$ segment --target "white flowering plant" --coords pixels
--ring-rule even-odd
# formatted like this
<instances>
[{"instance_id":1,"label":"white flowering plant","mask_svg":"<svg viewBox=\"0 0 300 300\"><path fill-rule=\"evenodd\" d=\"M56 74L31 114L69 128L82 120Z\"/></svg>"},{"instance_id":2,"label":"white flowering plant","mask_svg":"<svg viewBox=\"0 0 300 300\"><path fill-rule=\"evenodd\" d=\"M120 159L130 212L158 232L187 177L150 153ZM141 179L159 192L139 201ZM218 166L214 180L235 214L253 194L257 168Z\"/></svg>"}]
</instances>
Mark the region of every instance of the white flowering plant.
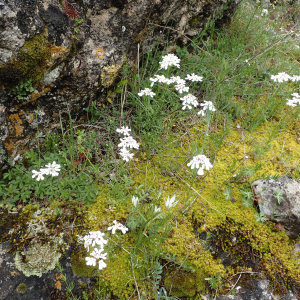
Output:
<instances>
[{"instance_id":1,"label":"white flowering plant","mask_svg":"<svg viewBox=\"0 0 300 300\"><path fill-rule=\"evenodd\" d=\"M99 271L107 267L106 261L108 258L108 254L105 249L110 239L108 239L108 233L106 234L100 231L91 231L84 236L78 236L77 242L83 244L83 245L90 256L85 256L86 266L96 266L97 264ZM109 232L113 235L117 234L117 231L121 231L123 235L126 234L128 230L126 226L119 222L114 219L113 225L108 227L107 230Z\"/></svg>"},{"instance_id":2,"label":"white flowering plant","mask_svg":"<svg viewBox=\"0 0 300 300\"><path fill-rule=\"evenodd\" d=\"M158 249L162 240L167 236L171 229L169 222L174 214L173 207L175 210L178 202L175 200L176 196L168 197L164 202L164 206L159 205L160 201L161 193L158 193L155 198L155 201L151 201L151 203L148 203L141 199L135 196L132 196L131 207L130 206L131 213L128 218L126 224L129 228L133 231L137 230L135 248L134 253L137 253L143 243L154 243ZM157 239L159 233L160 236L159 243Z\"/></svg>"}]
</instances>

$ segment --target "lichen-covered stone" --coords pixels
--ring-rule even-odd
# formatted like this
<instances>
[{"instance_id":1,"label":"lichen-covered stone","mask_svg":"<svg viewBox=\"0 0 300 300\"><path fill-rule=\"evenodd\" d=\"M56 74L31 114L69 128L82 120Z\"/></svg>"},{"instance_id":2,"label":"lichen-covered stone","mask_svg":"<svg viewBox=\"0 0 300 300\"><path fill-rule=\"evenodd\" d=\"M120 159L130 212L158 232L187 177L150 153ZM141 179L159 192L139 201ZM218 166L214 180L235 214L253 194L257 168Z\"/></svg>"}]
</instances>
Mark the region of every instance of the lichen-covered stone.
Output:
<instances>
[{"instance_id":1,"label":"lichen-covered stone","mask_svg":"<svg viewBox=\"0 0 300 300\"><path fill-rule=\"evenodd\" d=\"M300 185L297 181L286 175L285 175L275 180L271 179L256 180L252 185L256 196L260 198L258 202L260 211L264 213L270 220L278 222L286 229L286 234L291 238L295 238L299 237L300 231ZM276 192L278 196L276 197Z\"/></svg>"},{"instance_id":2,"label":"lichen-covered stone","mask_svg":"<svg viewBox=\"0 0 300 300\"><path fill-rule=\"evenodd\" d=\"M63 238L60 236L53 238L53 240L47 244L42 245L36 241L31 244L28 248L21 253L17 252L15 259L15 265L17 269L27 276L35 275L41 277L43 273L47 273L49 271L54 269L62 254L58 251L60 246L64 243Z\"/></svg>"}]
</instances>

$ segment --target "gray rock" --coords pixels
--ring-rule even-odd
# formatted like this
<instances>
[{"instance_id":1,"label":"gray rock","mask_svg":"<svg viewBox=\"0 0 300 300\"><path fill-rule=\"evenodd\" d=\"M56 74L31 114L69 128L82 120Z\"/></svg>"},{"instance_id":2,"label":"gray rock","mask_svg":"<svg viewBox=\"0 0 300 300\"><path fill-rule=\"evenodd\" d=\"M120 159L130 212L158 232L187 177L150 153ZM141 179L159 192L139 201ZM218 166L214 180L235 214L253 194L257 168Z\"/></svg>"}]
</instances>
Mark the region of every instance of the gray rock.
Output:
<instances>
[{"instance_id":1,"label":"gray rock","mask_svg":"<svg viewBox=\"0 0 300 300\"><path fill-rule=\"evenodd\" d=\"M215 298L209 295L202 296L202 300L213 300L211 299L218 300L296 300L298 299L296 295L291 291L286 292L288 293L278 295L274 295L274 294L269 288L268 290L269 282L270 281L261 279L262 280L254 280L254 284L255 286L253 290L246 289L242 287L239 288L236 295L220 295L215 297ZM237 284L236 289L238 286Z\"/></svg>"},{"instance_id":2,"label":"gray rock","mask_svg":"<svg viewBox=\"0 0 300 300\"><path fill-rule=\"evenodd\" d=\"M0 300L17 300L22 299L22 300L45 299L63 299L66 291L66 284L61 279L60 272L57 266L55 269L43 274L39 278L39 276L32 275L28 277L18 270L15 266L14 254L6 252L12 246L6 242L0 244ZM88 288L92 288L93 284L93 279L91 278L79 277L75 275L72 270L70 260L71 254L74 248L70 247L65 253L64 257L60 259L60 265L62 266L64 275L66 276L69 284L72 282L76 285L73 291L78 298L82 293L79 289L80 285L85 284ZM21 284L26 287L21 290L20 288Z\"/></svg>"},{"instance_id":3,"label":"gray rock","mask_svg":"<svg viewBox=\"0 0 300 300\"><path fill-rule=\"evenodd\" d=\"M253 182L252 186L256 196L260 197L259 204L259 209L272 221L278 222L286 229L286 233L289 237L294 239L298 237L300 233L300 184L289 176L285 175L275 180L270 180L264 179ZM275 196L276 194L280 194L281 202Z\"/></svg>"},{"instance_id":4,"label":"gray rock","mask_svg":"<svg viewBox=\"0 0 300 300\"><path fill-rule=\"evenodd\" d=\"M60 5L67 1L49 0L0 0L0 106L5 108L5 120L0 117L0 133L5 132L5 137L1 137L5 153L13 157L20 155L27 149L34 149L36 146L32 140L38 129L46 133L60 128L60 114L63 121L68 120L69 111L73 120L77 119L84 113L83 109L96 100L104 100L103 90L113 84L125 60L133 66L136 62L139 43L141 54L165 43L180 39L183 43L187 42L185 35L196 36L203 28L212 15L228 16L234 9L239 1L211 0L171 0L162 1L144 0L133 1L129 0L107 1L100 0L68 1L68 5ZM32 80L34 91L21 98L12 90L23 81ZM38 106L46 114L38 125L35 113ZM83 21L78 25L70 16L72 14ZM0 169L4 158L0 155Z\"/></svg>"}]
</instances>

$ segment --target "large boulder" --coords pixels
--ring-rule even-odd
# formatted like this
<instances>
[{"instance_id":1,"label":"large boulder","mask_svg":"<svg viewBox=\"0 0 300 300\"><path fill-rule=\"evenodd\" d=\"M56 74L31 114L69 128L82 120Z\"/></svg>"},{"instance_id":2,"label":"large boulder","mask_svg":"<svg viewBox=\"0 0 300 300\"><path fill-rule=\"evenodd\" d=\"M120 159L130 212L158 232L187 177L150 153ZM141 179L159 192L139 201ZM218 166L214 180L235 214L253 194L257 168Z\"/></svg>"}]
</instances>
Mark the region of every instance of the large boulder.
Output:
<instances>
[{"instance_id":1,"label":"large boulder","mask_svg":"<svg viewBox=\"0 0 300 300\"><path fill-rule=\"evenodd\" d=\"M285 175L275 180L273 179L268 179L258 180L252 183L255 194L259 197L258 202L260 211L264 213L271 221L279 222L285 229L286 233L289 237L294 239L298 237L300 233L300 184L289 176Z\"/></svg>"},{"instance_id":2,"label":"large boulder","mask_svg":"<svg viewBox=\"0 0 300 300\"><path fill-rule=\"evenodd\" d=\"M79 118L83 112L83 108L93 101L103 98L106 88L113 84L117 75L125 60L133 66L137 61L138 45L141 53L152 49L158 45L164 45L166 40L172 41L180 39L184 43L199 33L212 16L228 16L235 8L239 0L202 0L163 0L76 0L71 3L66 0L0 0L0 168L7 153L14 158L22 153L26 148L34 146L32 138L39 130L41 136L60 127L59 118L68 119L69 111L73 119Z\"/></svg>"}]
</instances>

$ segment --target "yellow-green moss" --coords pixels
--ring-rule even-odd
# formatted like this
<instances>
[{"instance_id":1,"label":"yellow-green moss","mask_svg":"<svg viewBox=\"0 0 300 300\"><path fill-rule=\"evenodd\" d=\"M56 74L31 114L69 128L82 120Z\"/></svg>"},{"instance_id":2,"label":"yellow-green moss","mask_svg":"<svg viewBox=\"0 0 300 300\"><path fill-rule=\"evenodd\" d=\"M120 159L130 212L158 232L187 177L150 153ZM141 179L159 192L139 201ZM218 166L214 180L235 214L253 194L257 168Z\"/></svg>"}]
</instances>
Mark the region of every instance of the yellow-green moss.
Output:
<instances>
[{"instance_id":1,"label":"yellow-green moss","mask_svg":"<svg viewBox=\"0 0 300 300\"><path fill-rule=\"evenodd\" d=\"M103 186L97 199L97 202L91 206L89 213L87 222L92 230L99 230L106 231L107 227L113 225L113 221L116 220L122 222L126 220L128 216L128 209L125 202L123 200L122 202L110 201L111 197L109 187ZM113 204L107 204L111 202Z\"/></svg>"},{"instance_id":2,"label":"yellow-green moss","mask_svg":"<svg viewBox=\"0 0 300 300\"><path fill-rule=\"evenodd\" d=\"M272 140L268 138L276 126L276 122L270 122L258 128L252 132L237 130L234 126L227 128L225 134L220 133L220 128L209 136L211 142L206 154L210 159L214 166L212 170L206 171L204 176L196 176L186 165L193 146L197 142L201 145L205 128L203 124L193 128L188 136L180 137L164 150L147 161L133 161L130 172L136 186L143 185L145 189L163 192L158 204L165 211L164 199L175 194L179 204L171 210L174 212L173 230L162 246L161 255L166 257L170 255L176 258L176 263L181 266L184 276L175 278L176 286L173 291L179 297L191 297L197 293L204 291L205 283L203 276L212 277L220 273L223 278L230 278L233 274L233 269L224 267L220 260L214 258L195 235L195 228L198 233L223 228L232 234L238 231L244 239L248 241L253 249L259 251L261 258L265 262L267 275L271 277L280 271L283 278L290 276L300 283L300 273L296 262L291 253L292 247L284 232L274 232L271 226L256 222L255 208L247 208L241 203L242 190L250 190L250 183L263 176L282 175L293 170L299 163L297 137L294 128L299 127L299 121L290 125ZM109 259L107 268L103 271L101 276L117 297L127 297L133 293L135 285L130 255L118 247ZM130 204L130 196L126 201L114 202L109 188L104 186L101 193L96 202L91 208L88 222L93 230L104 230L111 225L113 220L126 221ZM143 279L142 268L135 267L135 277L140 289L151 295L151 284ZM136 239L133 233L129 233L121 238L127 249L134 248ZM233 201L227 200L223 194L226 187L231 185ZM165 285L169 287L172 276L170 271L166 276ZM251 176L242 174L246 167L255 171ZM223 135L223 143L213 140L219 135ZM196 281L192 280L194 274L198 274ZM257 168L260 163L261 167Z\"/></svg>"},{"instance_id":3,"label":"yellow-green moss","mask_svg":"<svg viewBox=\"0 0 300 300\"><path fill-rule=\"evenodd\" d=\"M19 285L18 286L16 290L17 290L17 293L22 294L24 294L27 290L27 285L23 283Z\"/></svg>"},{"instance_id":4,"label":"yellow-green moss","mask_svg":"<svg viewBox=\"0 0 300 300\"><path fill-rule=\"evenodd\" d=\"M23 80L28 80L32 78L33 84L37 82L41 79L43 75L47 65L47 61L51 58L51 45L47 38L47 32L36 35L31 39L25 42L24 46L20 49L17 57L13 58L11 62L6 65L0 67L0 81L9 85L10 86L14 86Z\"/></svg>"},{"instance_id":5,"label":"yellow-green moss","mask_svg":"<svg viewBox=\"0 0 300 300\"><path fill-rule=\"evenodd\" d=\"M280 135L276 135L276 139L270 141L269 147L264 147L268 141L268 137L277 124L271 121L251 132L232 129L227 133L224 143L218 150L213 169L205 172L205 176L195 178L186 167L186 152L190 153L189 146L197 141L201 144L203 138L199 133L204 127L194 128L190 137L190 144L186 143L186 147L179 146L167 149L153 160L147 163L140 162L137 167L133 169L132 174L137 184L141 184L146 181L150 185L162 189L164 197L176 193L180 202L183 206L187 205L191 199L196 198L189 211L189 218L196 219L202 226L200 230L205 231L218 226L229 227L232 231L240 229L251 242L251 246L264 254L264 259L267 263L270 277L277 271L276 265L278 261L283 264L282 273L286 275L288 271L295 280L300 281L300 272L296 267L295 261L291 255L291 247L286 236L283 232L275 233L266 225L256 221L254 208L246 208L241 202L241 189L249 189L249 183L264 176L277 175L283 175L299 164L296 136L292 125L285 131L280 130ZM225 274L225 270L221 268L208 252L204 252L193 260L193 252L191 252L191 263L196 265L203 270L208 266L206 271L212 276L218 273ZM166 250L182 258L185 256L183 251L185 242L184 238L178 238L178 244L171 242L173 237L166 241ZM235 177L246 167L254 169L261 163L261 168L255 171L252 177L242 176L241 180L234 183ZM226 200L223 194L227 183L233 187L233 194L235 201ZM181 232L181 236L187 236L186 231L193 232L193 227L186 224L176 230ZM177 176L170 177L162 174L163 169L174 172ZM236 225L228 225L225 221L225 216L235 221ZM138 169L144 171L148 168L146 180L145 173L139 172ZM168 155L178 157L175 159L167 159ZM199 196L193 191L201 191ZM286 153L282 149L287 149ZM212 134L209 138L213 139Z\"/></svg>"},{"instance_id":6,"label":"yellow-green moss","mask_svg":"<svg viewBox=\"0 0 300 300\"><path fill-rule=\"evenodd\" d=\"M98 270L97 267L89 266L86 265L86 263L85 256L81 253L76 253L78 254L72 253L71 258L71 265L73 272L76 276L83 277L92 277L96 275Z\"/></svg>"},{"instance_id":7,"label":"yellow-green moss","mask_svg":"<svg viewBox=\"0 0 300 300\"><path fill-rule=\"evenodd\" d=\"M107 267L102 272L100 276L109 286L114 295L120 298L125 297L127 300L134 291L134 280L131 265L130 266L131 261L130 257L128 253L122 250L115 250L107 262Z\"/></svg>"},{"instance_id":8,"label":"yellow-green moss","mask_svg":"<svg viewBox=\"0 0 300 300\"><path fill-rule=\"evenodd\" d=\"M205 293L205 276L198 270L194 272L185 272L181 270L174 268L170 268L165 275L165 279L164 284L167 291L171 290L171 295L179 298L183 297L190 298L194 297L196 293Z\"/></svg>"}]
</instances>

